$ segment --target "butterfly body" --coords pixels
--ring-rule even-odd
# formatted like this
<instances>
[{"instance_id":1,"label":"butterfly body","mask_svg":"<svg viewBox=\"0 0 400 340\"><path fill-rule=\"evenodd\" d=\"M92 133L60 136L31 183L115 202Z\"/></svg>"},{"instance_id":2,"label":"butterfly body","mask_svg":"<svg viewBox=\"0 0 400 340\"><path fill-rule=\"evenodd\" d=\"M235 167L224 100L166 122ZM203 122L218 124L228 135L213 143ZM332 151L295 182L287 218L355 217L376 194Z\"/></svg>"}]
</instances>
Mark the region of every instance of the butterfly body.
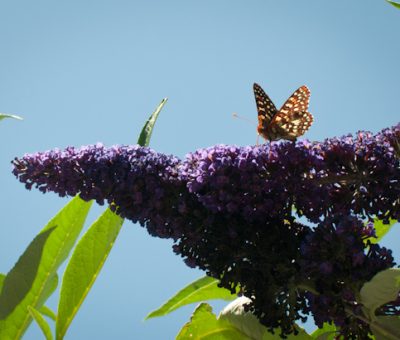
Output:
<instances>
[{"instance_id":1,"label":"butterfly body","mask_svg":"<svg viewBox=\"0 0 400 340\"><path fill-rule=\"evenodd\" d=\"M297 137L303 135L311 125L313 121L313 116L308 111L310 92L306 86L302 86L294 92L284 104L280 110L277 110L275 106L271 100L259 85L255 83L253 87L258 111L258 123L257 132L265 139L271 141L282 139L295 141Z\"/></svg>"}]
</instances>

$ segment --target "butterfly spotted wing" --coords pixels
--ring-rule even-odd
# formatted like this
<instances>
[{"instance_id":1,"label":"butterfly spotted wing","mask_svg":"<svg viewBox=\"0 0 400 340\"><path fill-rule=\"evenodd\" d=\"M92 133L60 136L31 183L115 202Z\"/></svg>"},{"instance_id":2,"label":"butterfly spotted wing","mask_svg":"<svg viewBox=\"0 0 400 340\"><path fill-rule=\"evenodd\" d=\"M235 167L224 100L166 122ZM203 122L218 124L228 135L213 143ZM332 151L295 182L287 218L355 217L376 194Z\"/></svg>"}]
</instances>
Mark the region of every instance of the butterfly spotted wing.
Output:
<instances>
[{"instance_id":1,"label":"butterfly spotted wing","mask_svg":"<svg viewBox=\"0 0 400 340\"><path fill-rule=\"evenodd\" d=\"M277 112L277 110L275 106L271 100L261 87L258 84L254 83L253 88L255 96L258 113L258 117L259 123L260 125L265 120L267 124L271 121L273 117Z\"/></svg>"},{"instance_id":2,"label":"butterfly spotted wing","mask_svg":"<svg viewBox=\"0 0 400 340\"><path fill-rule=\"evenodd\" d=\"M278 111L270 99L261 88L258 84L254 84L254 90L258 113L258 120L259 122L257 130L260 135L264 138L271 141L281 139L294 140L305 133L311 125L313 121L313 116L308 111L310 92L306 86L302 86L294 92L284 104L280 110Z\"/></svg>"}]
</instances>

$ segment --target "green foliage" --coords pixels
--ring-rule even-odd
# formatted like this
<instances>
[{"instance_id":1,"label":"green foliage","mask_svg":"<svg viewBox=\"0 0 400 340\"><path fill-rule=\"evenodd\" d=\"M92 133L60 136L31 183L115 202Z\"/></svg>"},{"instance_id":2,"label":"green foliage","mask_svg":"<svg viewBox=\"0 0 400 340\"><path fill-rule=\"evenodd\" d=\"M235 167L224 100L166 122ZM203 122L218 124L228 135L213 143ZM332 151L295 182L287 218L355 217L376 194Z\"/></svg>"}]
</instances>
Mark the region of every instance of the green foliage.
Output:
<instances>
[{"instance_id":1,"label":"green foliage","mask_svg":"<svg viewBox=\"0 0 400 340\"><path fill-rule=\"evenodd\" d=\"M382 239L391 229L397 222L397 220L391 220L390 219L389 224L384 224L382 220L376 219L374 219L374 226L377 238L369 238L372 244L380 242Z\"/></svg>"},{"instance_id":2,"label":"green foliage","mask_svg":"<svg viewBox=\"0 0 400 340\"><path fill-rule=\"evenodd\" d=\"M5 274L0 273L0 295L2 290L2 289L4 281L4 280L6 276Z\"/></svg>"},{"instance_id":3,"label":"green foliage","mask_svg":"<svg viewBox=\"0 0 400 340\"><path fill-rule=\"evenodd\" d=\"M46 339L47 340L53 340L53 338L51 330L49 325L39 311L38 311L34 308L30 306L28 306L28 310L31 315L33 318L37 323L41 329Z\"/></svg>"},{"instance_id":4,"label":"green foliage","mask_svg":"<svg viewBox=\"0 0 400 340\"><path fill-rule=\"evenodd\" d=\"M64 262L75 243L81 231L91 204L76 197L59 212L34 239L5 278L0 296L0 339L17 339L21 337L32 320L31 315L28 310L28 306L39 309L54 290L58 282L56 272L60 265Z\"/></svg>"},{"instance_id":5,"label":"green foliage","mask_svg":"<svg viewBox=\"0 0 400 340\"><path fill-rule=\"evenodd\" d=\"M34 239L11 271L6 276L0 273L0 339L16 339L22 337L33 317L41 328L47 339L52 339L50 328L42 314L47 316L56 321L56 329L57 339L62 339L70 323L79 309L100 271L106 259L123 224L123 219L108 209L102 215L88 230L79 242L67 267L63 280L60 296L58 316L43 304L56 288L58 283L57 269L66 258L73 247L82 229L91 204L76 197L58 213ZM143 146L148 146L157 117L165 103L165 98L150 117L142 131L138 143ZM6 118L23 119L14 115L0 114L0 120Z\"/></svg>"},{"instance_id":6,"label":"green foliage","mask_svg":"<svg viewBox=\"0 0 400 340\"><path fill-rule=\"evenodd\" d=\"M371 326L371 329L377 339L400 339L400 321L399 317L385 316L376 316L375 313L376 309L384 305L397 299L400 291L400 269L396 268L391 268L380 272L373 277L369 282L365 283L360 292L360 296L363 307L364 314L367 316Z\"/></svg>"},{"instance_id":7,"label":"green foliage","mask_svg":"<svg viewBox=\"0 0 400 340\"><path fill-rule=\"evenodd\" d=\"M151 115L150 117L145 124L141 132L137 143L141 146L149 146L150 141L153 129L159 114L166 103L168 98L164 98L156 109Z\"/></svg>"},{"instance_id":8,"label":"green foliage","mask_svg":"<svg viewBox=\"0 0 400 340\"><path fill-rule=\"evenodd\" d=\"M260 323L256 316L249 312L245 312L244 305L250 302L251 300L245 297L239 297L224 308L219 317L219 320L224 320L229 321L231 325L235 326L240 332L246 335L249 339L276 340L282 339L279 335L280 331L276 329L275 334L268 332L267 328ZM314 339L301 328L295 325L295 326L299 332L297 335L291 335L287 336L287 339L292 340L307 340Z\"/></svg>"},{"instance_id":9,"label":"green foliage","mask_svg":"<svg viewBox=\"0 0 400 340\"><path fill-rule=\"evenodd\" d=\"M231 294L227 289L218 287L218 280L207 276L205 276L193 282L181 290L159 308L146 316L147 319L166 315L181 307L189 304L213 299L232 300L236 298L236 295Z\"/></svg>"},{"instance_id":10,"label":"green foliage","mask_svg":"<svg viewBox=\"0 0 400 340\"><path fill-rule=\"evenodd\" d=\"M42 315L46 316L54 321L56 321L56 315L51 309L46 306L42 306L39 310L39 311Z\"/></svg>"},{"instance_id":11,"label":"green foliage","mask_svg":"<svg viewBox=\"0 0 400 340\"><path fill-rule=\"evenodd\" d=\"M58 314L56 324L56 338L62 340L69 326L99 274L102 267L118 235L124 220L113 212L108 208L102 215L88 230L78 243L64 274L58 309ZM138 144L142 146L148 146L150 142L152 132L159 114L167 99L164 99L152 114L146 123L142 131L138 140Z\"/></svg>"},{"instance_id":12,"label":"green foliage","mask_svg":"<svg viewBox=\"0 0 400 340\"><path fill-rule=\"evenodd\" d=\"M376 322L371 322L371 329L375 337L375 340L396 340L400 339L400 316L378 316Z\"/></svg>"},{"instance_id":13,"label":"green foliage","mask_svg":"<svg viewBox=\"0 0 400 340\"><path fill-rule=\"evenodd\" d=\"M400 3L394 2L395 1L386 0L386 1L395 7L400 9Z\"/></svg>"},{"instance_id":14,"label":"green foliage","mask_svg":"<svg viewBox=\"0 0 400 340\"><path fill-rule=\"evenodd\" d=\"M400 289L400 269L396 268L391 268L380 272L373 277L370 281L365 283L360 291L361 302L364 308L368 310L370 319L374 321L375 315L375 310L381 306L387 303L395 300L398 296Z\"/></svg>"},{"instance_id":15,"label":"green foliage","mask_svg":"<svg viewBox=\"0 0 400 340\"><path fill-rule=\"evenodd\" d=\"M196 309L189 322L185 324L177 336L175 340L185 340L189 339L198 340L247 340L251 339L237 329L227 320L218 320L215 314L213 314L211 306L205 303L201 303Z\"/></svg>"},{"instance_id":16,"label":"green foliage","mask_svg":"<svg viewBox=\"0 0 400 340\"><path fill-rule=\"evenodd\" d=\"M16 115L8 114L6 114L0 113L0 121L6 118L11 118L19 120L23 120L23 118Z\"/></svg>"},{"instance_id":17,"label":"green foliage","mask_svg":"<svg viewBox=\"0 0 400 340\"><path fill-rule=\"evenodd\" d=\"M212 340L216 339L223 340L279 340L281 339L277 332L274 334L268 332L267 328L260 324L258 320L253 314L244 311L243 305L249 301L247 298L240 297L230 303L221 313L219 317L212 313L212 307L206 303L201 303L196 309L189 322L185 324L176 338L178 340L188 339L205 340ZM286 338L290 340L308 340L313 339L305 331L298 327L300 333L296 336L292 335Z\"/></svg>"},{"instance_id":18,"label":"green foliage","mask_svg":"<svg viewBox=\"0 0 400 340\"><path fill-rule=\"evenodd\" d=\"M311 335L313 339L322 340L334 340L336 333L336 328L335 326L331 324L325 323L323 326L323 328L319 328L314 331Z\"/></svg>"},{"instance_id":19,"label":"green foliage","mask_svg":"<svg viewBox=\"0 0 400 340\"><path fill-rule=\"evenodd\" d=\"M58 309L58 315L56 325L56 339L62 339L66 332L73 318L79 309L94 282L98 276L101 269L110 252L115 240L118 235L123 223L123 219L107 208L100 218L91 226L78 243L69 262L64 274L62 284Z\"/></svg>"}]
</instances>

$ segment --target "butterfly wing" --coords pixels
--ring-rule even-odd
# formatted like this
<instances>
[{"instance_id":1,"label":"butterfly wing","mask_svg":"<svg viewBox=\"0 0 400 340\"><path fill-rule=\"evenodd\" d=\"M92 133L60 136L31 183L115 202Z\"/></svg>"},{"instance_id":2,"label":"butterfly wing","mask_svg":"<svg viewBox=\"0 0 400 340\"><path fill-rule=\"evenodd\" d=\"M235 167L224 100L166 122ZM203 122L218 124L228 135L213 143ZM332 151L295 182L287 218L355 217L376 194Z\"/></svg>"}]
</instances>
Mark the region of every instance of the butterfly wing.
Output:
<instances>
[{"instance_id":1,"label":"butterfly wing","mask_svg":"<svg viewBox=\"0 0 400 340\"><path fill-rule=\"evenodd\" d=\"M308 111L309 101L310 95L310 91L307 86L302 86L294 92L287 100L283 105L279 112L285 113L296 112L303 112Z\"/></svg>"},{"instance_id":2,"label":"butterfly wing","mask_svg":"<svg viewBox=\"0 0 400 340\"><path fill-rule=\"evenodd\" d=\"M307 111L300 112L289 112L289 114L278 112L269 126L268 125L267 134L270 140L285 139L290 140L294 140L298 137L301 136L309 129L313 122L313 117L311 113Z\"/></svg>"},{"instance_id":3,"label":"butterfly wing","mask_svg":"<svg viewBox=\"0 0 400 340\"><path fill-rule=\"evenodd\" d=\"M270 140L283 139L294 140L306 132L312 124L313 120L312 114L308 112L308 108L310 95L310 91L306 86L302 86L293 93L278 112L273 118L267 128L267 133Z\"/></svg>"},{"instance_id":4,"label":"butterfly wing","mask_svg":"<svg viewBox=\"0 0 400 340\"><path fill-rule=\"evenodd\" d=\"M266 132L268 126L278 111L272 101L264 91L258 84L254 83L253 88L257 107L258 115L258 128L257 126L258 133L267 139Z\"/></svg>"}]
</instances>

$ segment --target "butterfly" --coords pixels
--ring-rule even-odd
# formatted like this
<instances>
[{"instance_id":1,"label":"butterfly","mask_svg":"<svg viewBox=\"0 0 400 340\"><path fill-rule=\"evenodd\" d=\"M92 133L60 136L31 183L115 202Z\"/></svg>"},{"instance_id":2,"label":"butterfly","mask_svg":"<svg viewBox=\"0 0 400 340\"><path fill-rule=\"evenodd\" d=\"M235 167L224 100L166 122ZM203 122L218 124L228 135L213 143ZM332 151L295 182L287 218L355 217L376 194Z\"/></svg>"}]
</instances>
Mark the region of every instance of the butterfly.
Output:
<instances>
[{"instance_id":1,"label":"butterfly","mask_svg":"<svg viewBox=\"0 0 400 340\"><path fill-rule=\"evenodd\" d=\"M298 89L289 97L280 110L277 110L270 98L258 84L254 83L253 87L258 113L258 123L257 132L265 139L271 141L282 139L294 141L308 130L313 121L313 116L308 110L310 91L306 86L302 86Z\"/></svg>"}]
</instances>

